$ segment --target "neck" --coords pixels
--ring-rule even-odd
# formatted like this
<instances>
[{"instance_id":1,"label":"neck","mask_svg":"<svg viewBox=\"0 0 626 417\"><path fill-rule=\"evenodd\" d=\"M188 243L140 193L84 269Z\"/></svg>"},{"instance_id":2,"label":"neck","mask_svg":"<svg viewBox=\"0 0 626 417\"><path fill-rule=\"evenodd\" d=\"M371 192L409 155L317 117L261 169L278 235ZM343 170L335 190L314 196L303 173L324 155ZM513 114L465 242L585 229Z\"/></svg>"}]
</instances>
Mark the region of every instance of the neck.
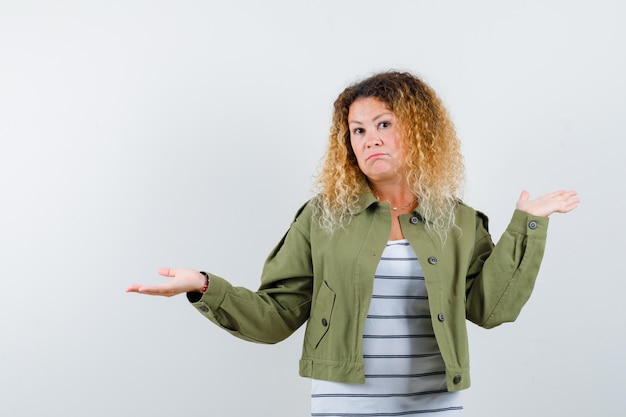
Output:
<instances>
[{"instance_id":1,"label":"neck","mask_svg":"<svg viewBox=\"0 0 626 417\"><path fill-rule=\"evenodd\" d=\"M390 186L372 186L371 188L372 192L377 199L382 202L388 202L394 211L403 210L413 210L417 204L417 198L409 188L397 185L392 185Z\"/></svg>"}]
</instances>

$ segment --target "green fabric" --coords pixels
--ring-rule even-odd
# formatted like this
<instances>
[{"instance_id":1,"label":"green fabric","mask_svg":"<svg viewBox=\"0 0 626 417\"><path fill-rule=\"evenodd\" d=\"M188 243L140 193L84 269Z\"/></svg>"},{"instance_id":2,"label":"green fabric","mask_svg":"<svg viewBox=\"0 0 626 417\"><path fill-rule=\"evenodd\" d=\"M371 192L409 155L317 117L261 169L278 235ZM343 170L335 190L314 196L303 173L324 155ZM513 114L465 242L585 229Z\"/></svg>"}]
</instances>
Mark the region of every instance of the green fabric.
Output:
<instances>
[{"instance_id":1,"label":"green fabric","mask_svg":"<svg viewBox=\"0 0 626 417\"><path fill-rule=\"evenodd\" d=\"M350 383L363 383L362 338L364 325L372 294L374 274L390 234L391 216L389 204L378 202L370 193L362 195L359 202L360 210L345 228L330 234L320 228L312 218L313 209L310 202L301 208L289 230L266 259L258 292L235 286L211 273L209 290L198 300L190 298L196 308L209 319L239 338L260 343L276 343L287 337L306 322L300 369L301 376ZM456 209L456 227L450 231L445 242L427 232L419 210L399 217L403 233L415 251L424 271L435 335L445 363L448 389L452 391L470 387L469 358L466 319L486 328L515 320L531 294L544 252L548 218L535 216L516 210L509 225L495 247L488 232L486 216L459 202Z\"/></svg>"}]
</instances>

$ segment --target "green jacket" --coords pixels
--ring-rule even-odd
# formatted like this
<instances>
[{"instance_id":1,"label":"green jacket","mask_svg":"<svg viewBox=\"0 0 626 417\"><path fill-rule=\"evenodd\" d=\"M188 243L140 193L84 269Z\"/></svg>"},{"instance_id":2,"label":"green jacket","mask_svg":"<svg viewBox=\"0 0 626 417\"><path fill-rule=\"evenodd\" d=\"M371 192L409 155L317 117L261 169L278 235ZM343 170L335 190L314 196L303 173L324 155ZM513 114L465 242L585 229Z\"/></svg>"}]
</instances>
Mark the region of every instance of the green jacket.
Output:
<instances>
[{"instance_id":1,"label":"green jacket","mask_svg":"<svg viewBox=\"0 0 626 417\"><path fill-rule=\"evenodd\" d=\"M269 255L263 269L260 289L256 292L233 285L211 273L209 289L203 296L188 294L189 300L206 317L239 338L260 343L274 343L282 341L307 321L299 373L306 377L351 383L363 383L362 334L372 294L374 274L390 234L391 217L389 204L379 202L368 192L360 197L358 211L346 227L331 234L320 228L312 217L313 210L310 202L301 208L287 233ZM433 328L446 368L447 387L451 391L469 387L469 355L466 319L486 328L515 320L531 294L544 252L548 219L516 210L508 227L495 247L489 234L487 217L460 202L456 209L456 224L443 244L439 238L428 233L419 210L400 216L401 229L415 251L422 266L428 293Z\"/></svg>"}]
</instances>

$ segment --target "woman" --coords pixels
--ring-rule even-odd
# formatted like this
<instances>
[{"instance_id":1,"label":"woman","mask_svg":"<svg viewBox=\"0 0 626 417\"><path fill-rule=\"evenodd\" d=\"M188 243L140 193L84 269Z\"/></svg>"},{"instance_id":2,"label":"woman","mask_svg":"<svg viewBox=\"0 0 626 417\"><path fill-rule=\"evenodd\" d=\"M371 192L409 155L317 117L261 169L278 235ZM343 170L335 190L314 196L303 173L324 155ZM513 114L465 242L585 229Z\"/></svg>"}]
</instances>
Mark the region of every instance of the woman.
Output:
<instances>
[{"instance_id":1,"label":"woman","mask_svg":"<svg viewBox=\"0 0 626 417\"><path fill-rule=\"evenodd\" d=\"M487 217L461 202L459 196L465 175L459 142L447 113L433 91L413 74L385 71L349 87L336 99L327 155L318 180L318 195L300 209L290 228L265 263L258 292L231 286L226 280L212 274L183 269L162 269L158 272L172 280L155 286L131 285L126 291L154 295L170 296L185 292L190 302L210 320L241 339L272 344L284 339L307 321L299 374L313 378L312 415L330 416L349 415L463 415L459 391L470 386L466 318L487 329L515 319L531 294L543 255L549 214L574 210L579 201L575 192L558 191L530 201L528 192L522 192L511 221L497 245L493 244L487 228Z\"/></svg>"}]
</instances>

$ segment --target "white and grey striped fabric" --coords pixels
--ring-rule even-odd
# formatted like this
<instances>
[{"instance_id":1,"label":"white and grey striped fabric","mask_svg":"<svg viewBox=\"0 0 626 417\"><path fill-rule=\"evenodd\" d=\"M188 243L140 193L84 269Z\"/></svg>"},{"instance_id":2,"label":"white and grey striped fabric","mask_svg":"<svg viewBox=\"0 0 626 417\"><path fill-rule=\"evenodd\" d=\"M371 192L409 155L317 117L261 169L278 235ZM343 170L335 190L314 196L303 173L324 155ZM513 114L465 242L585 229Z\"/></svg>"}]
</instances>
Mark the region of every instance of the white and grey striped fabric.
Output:
<instances>
[{"instance_id":1,"label":"white and grey striped fabric","mask_svg":"<svg viewBox=\"0 0 626 417\"><path fill-rule=\"evenodd\" d=\"M405 416L462 417L463 409L460 392L447 392L443 361L433 333L423 272L414 250L406 240L389 241L375 275L373 296L364 331L363 348L366 384L351 384L314 380L312 386L311 415L315 417L360 417Z\"/></svg>"}]
</instances>

